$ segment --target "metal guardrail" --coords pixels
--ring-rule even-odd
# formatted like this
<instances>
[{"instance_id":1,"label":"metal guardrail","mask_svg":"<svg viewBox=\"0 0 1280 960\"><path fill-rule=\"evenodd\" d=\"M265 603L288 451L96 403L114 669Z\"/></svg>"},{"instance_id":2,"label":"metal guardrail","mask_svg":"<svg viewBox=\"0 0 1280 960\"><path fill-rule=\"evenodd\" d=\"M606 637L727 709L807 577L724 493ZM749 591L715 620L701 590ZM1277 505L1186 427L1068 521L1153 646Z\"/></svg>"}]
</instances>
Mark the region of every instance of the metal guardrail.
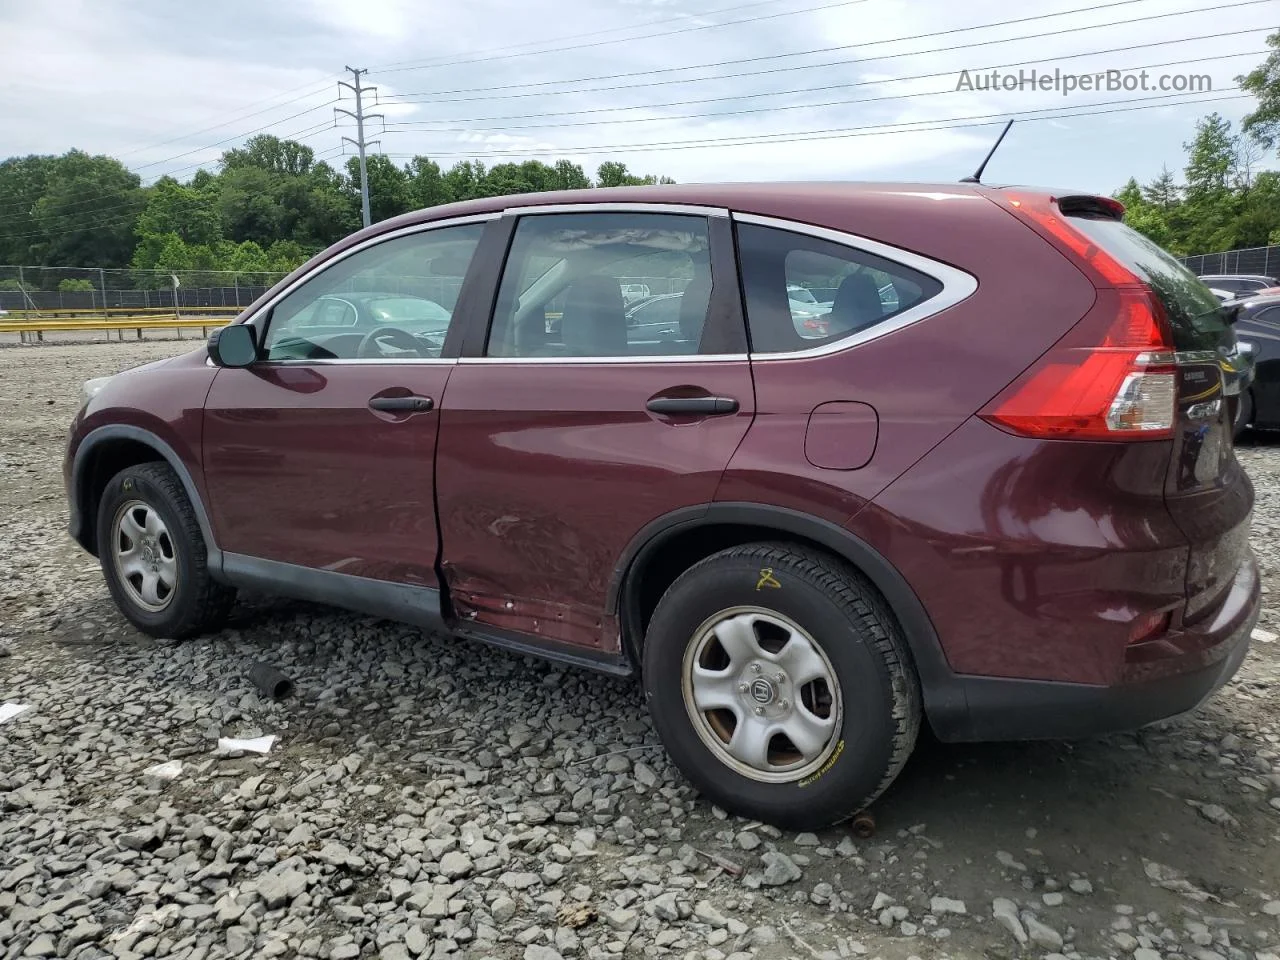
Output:
<instances>
[{"instance_id":1,"label":"metal guardrail","mask_svg":"<svg viewBox=\"0 0 1280 960\"><path fill-rule=\"evenodd\" d=\"M72 331L105 331L109 341L111 331L119 331L119 339L123 339L124 330L135 330L138 339L142 339L142 331L150 329L180 329L199 328L207 335L209 330L218 328L232 321L233 317L187 318L159 318L153 315L139 317L121 317L113 319L57 320L16 320L0 319L0 333L19 333L23 342L29 342L29 337L41 341L44 333Z\"/></svg>"}]
</instances>

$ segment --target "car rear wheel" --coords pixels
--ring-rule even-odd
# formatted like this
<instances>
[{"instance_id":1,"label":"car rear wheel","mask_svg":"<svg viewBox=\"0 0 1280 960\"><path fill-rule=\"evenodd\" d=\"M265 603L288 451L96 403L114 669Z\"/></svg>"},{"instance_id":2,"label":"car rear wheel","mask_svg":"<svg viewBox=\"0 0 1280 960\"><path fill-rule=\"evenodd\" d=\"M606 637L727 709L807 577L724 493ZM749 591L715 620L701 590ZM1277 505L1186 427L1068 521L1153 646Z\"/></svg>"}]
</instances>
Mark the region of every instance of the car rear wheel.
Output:
<instances>
[{"instance_id":1,"label":"car rear wheel","mask_svg":"<svg viewBox=\"0 0 1280 960\"><path fill-rule=\"evenodd\" d=\"M790 829L818 829L853 815L871 803L897 775L914 745L922 713L918 683L900 629L876 591L852 568L822 554L793 545L753 544L725 550L701 561L680 576L661 599L648 628L644 652L644 690L654 722L675 764L708 798L728 811Z\"/></svg>"},{"instance_id":2,"label":"car rear wheel","mask_svg":"<svg viewBox=\"0 0 1280 960\"><path fill-rule=\"evenodd\" d=\"M214 582L208 571L206 546L193 508L176 473L166 464L150 463L125 468L108 482L97 510L97 550L108 588L119 610L140 630L155 637L180 639L218 628L225 620L236 595L233 589Z\"/></svg>"}]
</instances>

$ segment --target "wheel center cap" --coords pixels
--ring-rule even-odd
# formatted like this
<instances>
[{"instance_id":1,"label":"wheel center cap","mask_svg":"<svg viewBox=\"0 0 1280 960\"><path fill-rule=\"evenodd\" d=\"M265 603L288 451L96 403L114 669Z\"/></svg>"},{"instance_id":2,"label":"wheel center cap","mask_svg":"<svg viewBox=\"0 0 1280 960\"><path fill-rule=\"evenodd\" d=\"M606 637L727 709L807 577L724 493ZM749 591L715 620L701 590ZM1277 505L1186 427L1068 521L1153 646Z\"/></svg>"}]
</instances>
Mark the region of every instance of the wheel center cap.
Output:
<instances>
[{"instance_id":1,"label":"wheel center cap","mask_svg":"<svg viewBox=\"0 0 1280 960\"><path fill-rule=\"evenodd\" d=\"M757 678L750 684L749 693L752 699L757 703L763 705L769 705L776 699L776 692L773 684L769 681L763 678Z\"/></svg>"}]
</instances>

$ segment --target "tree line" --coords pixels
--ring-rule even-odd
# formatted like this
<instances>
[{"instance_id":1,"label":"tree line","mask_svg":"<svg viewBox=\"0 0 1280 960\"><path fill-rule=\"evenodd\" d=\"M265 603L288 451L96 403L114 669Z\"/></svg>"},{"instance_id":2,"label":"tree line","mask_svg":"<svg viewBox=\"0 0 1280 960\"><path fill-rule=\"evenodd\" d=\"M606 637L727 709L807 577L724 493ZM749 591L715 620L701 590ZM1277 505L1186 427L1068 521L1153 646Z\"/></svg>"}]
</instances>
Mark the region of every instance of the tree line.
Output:
<instances>
[{"instance_id":1,"label":"tree line","mask_svg":"<svg viewBox=\"0 0 1280 960\"><path fill-rule=\"evenodd\" d=\"M1239 131L1216 111L1197 121L1192 139L1183 144L1186 156L1181 183L1166 166L1160 175L1143 184L1132 177L1114 196L1126 206L1125 221L1176 255L1184 256L1280 243L1280 171L1259 167L1280 144L1280 30L1266 38L1271 51L1265 61L1251 72L1236 78L1241 88L1257 98L1257 107L1244 118Z\"/></svg>"},{"instance_id":2,"label":"tree line","mask_svg":"<svg viewBox=\"0 0 1280 960\"><path fill-rule=\"evenodd\" d=\"M139 286L167 286L169 272L230 270L252 283L257 273L290 271L312 254L361 227L358 159L350 157L344 170L316 160L313 149L303 144L264 134L222 154L215 173L201 168L185 183L166 175L149 186L117 159L73 150L61 156L26 156L0 161L0 264L32 266L132 268ZM579 165L563 159L551 166L536 160L487 166L480 161L462 161L447 169L420 155L401 167L380 154L366 159L372 218L375 222L415 209L456 201L526 192L673 182L670 178L633 175L622 162L600 163L594 181ZM87 281L61 280L63 288L92 287Z\"/></svg>"}]
</instances>

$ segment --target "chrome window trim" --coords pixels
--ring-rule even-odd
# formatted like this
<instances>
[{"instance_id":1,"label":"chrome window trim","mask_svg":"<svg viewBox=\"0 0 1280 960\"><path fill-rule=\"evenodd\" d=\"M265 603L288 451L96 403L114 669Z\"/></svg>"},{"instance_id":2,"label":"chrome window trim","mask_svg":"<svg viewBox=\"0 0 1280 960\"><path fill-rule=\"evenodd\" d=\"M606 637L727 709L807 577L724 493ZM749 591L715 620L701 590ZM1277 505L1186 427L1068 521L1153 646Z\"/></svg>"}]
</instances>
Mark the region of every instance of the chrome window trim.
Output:
<instances>
[{"instance_id":1,"label":"chrome window trim","mask_svg":"<svg viewBox=\"0 0 1280 960\"><path fill-rule=\"evenodd\" d=\"M575 203L554 203L507 207L502 212L505 216L519 216L525 214L621 213L659 213L727 218L731 212L726 208L707 205L608 201L583 201Z\"/></svg>"},{"instance_id":2,"label":"chrome window trim","mask_svg":"<svg viewBox=\"0 0 1280 960\"><path fill-rule=\"evenodd\" d=\"M841 352L888 335L935 315L965 300L978 289L978 281L974 276L960 269L900 248L850 233L779 218L734 212L732 216L734 222L768 227L823 240L872 254L903 265L933 278L942 284L942 289L933 297L874 327L817 347L787 352L751 352L751 361L765 361L814 358Z\"/></svg>"},{"instance_id":3,"label":"chrome window trim","mask_svg":"<svg viewBox=\"0 0 1280 960\"><path fill-rule=\"evenodd\" d=\"M418 233L454 226L481 223L500 218L501 212L490 212L413 224L370 237L325 261L298 278L253 312L234 322L243 323L254 323L280 301L302 285L339 262L357 253L383 242Z\"/></svg>"},{"instance_id":4,"label":"chrome window trim","mask_svg":"<svg viewBox=\"0 0 1280 960\"><path fill-rule=\"evenodd\" d=\"M596 357L587 356L545 357L464 357L457 360L461 364L525 364L558 365L614 364L676 363L715 362L745 362L749 360L748 354L724 354L636 355Z\"/></svg>"},{"instance_id":5,"label":"chrome window trim","mask_svg":"<svg viewBox=\"0 0 1280 960\"><path fill-rule=\"evenodd\" d=\"M252 364L253 367L306 366L363 365L377 364L382 365L453 365L458 362L456 358L325 358L307 359L291 358L289 359L261 360Z\"/></svg>"}]
</instances>

